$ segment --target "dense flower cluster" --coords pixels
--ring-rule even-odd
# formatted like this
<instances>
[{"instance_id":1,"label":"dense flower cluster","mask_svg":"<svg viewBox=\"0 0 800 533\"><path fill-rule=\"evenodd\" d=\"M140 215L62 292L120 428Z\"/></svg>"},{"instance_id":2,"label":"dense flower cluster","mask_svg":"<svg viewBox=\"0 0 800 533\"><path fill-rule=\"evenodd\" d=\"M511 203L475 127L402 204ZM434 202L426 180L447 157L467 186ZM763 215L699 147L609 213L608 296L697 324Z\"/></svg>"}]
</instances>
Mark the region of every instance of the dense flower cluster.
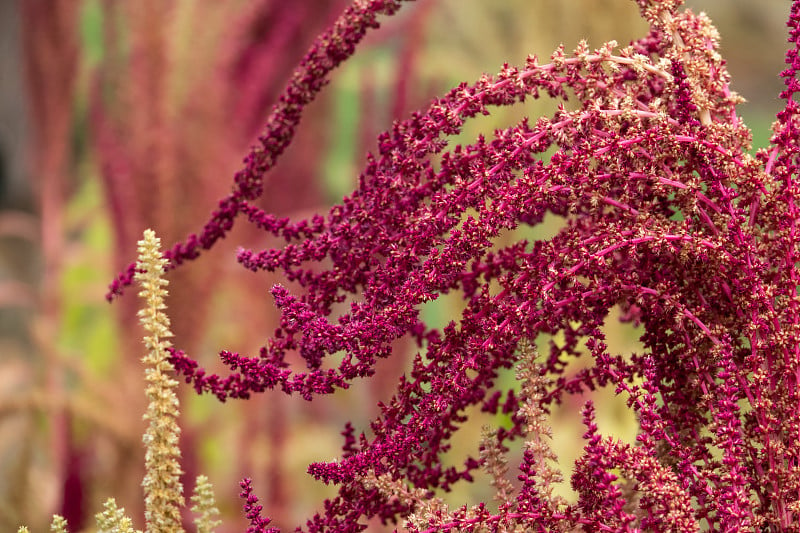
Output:
<instances>
[{"instance_id":1,"label":"dense flower cluster","mask_svg":"<svg viewBox=\"0 0 800 533\"><path fill-rule=\"evenodd\" d=\"M356 191L324 216L293 222L264 213L250 202L261 193L263 175L290 141L302 109L323 85L328 72L348 55L378 14L392 14L399 1L356 2L310 52L289 85L234 187L201 234L175 246L168 256L174 268L226 234L238 214L287 243L281 249L239 251L239 263L251 270L281 271L304 290L298 295L279 285L271 291L281 312L281 325L257 358L221 352L232 373L226 377L206 375L188 355L173 350L172 363L199 392L210 392L225 400L277 388L310 399L371 375L376 360L390 356L394 340L409 335L421 346L413 365L366 434L346 427L343 459L309 467L315 478L340 485L339 495L307 523L307 531L358 531L367 519L404 520L413 531L572 531L797 531L800 512L800 370L797 215L800 108L793 98L799 90L800 1L792 2L784 100L770 148L749 156L749 132L738 117L714 30L706 17L679 10L679 0L637 0L651 33L622 49L612 42L593 51L583 42L570 54L559 48L546 64L531 56L523 67L504 66L500 73L457 88L380 136L378 153L370 155ZM548 406L569 394L609 386L625 396L641 424L635 447L598 434L591 403L584 408L585 446L570 479L579 499L571 504L553 495L548 487L560 475L551 466L544 419ZM519 123L468 145L448 149L447 137L460 133L465 120L544 95L564 102L553 117ZM443 467L442 456L471 406L510 415L511 425L486 435L482 455L456 467ZM449 509L431 494L470 479L479 467L491 472L502 504ZM644 329L641 354L612 354L604 341L603 322L616 305ZM461 319L438 331L422 322L419 309L426 302L458 290L466 303ZM564 217L566 226L548 240L506 242L510 230L538 225L548 212ZM503 481L505 443L525 439L517 486ZM269 530L247 481L243 486L253 531ZM542 334L560 333L564 338L539 359L528 344ZM517 365L523 392L498 388L498 373ZM565 373L568 360L589 356L593 363L575 375ZM299 353L308 367L302 372L290 368L288 353ZM133 267L111 287L116 294L130 281ZM323 364L334 353L342 360L336 369Z\"/></svg>"}]
</instances>

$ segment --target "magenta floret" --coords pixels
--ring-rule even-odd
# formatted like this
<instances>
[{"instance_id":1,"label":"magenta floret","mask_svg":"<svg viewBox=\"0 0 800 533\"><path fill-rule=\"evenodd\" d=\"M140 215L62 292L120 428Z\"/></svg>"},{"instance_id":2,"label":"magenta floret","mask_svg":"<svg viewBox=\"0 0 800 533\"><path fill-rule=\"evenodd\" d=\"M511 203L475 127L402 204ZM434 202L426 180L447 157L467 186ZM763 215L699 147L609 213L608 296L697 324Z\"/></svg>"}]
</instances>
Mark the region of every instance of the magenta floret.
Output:
<instances>
[{"instance_id":1,"label":"magenta floret","mask_svg":"<svg viewBox=\"0 0 800 533\"><path fill-rule=\"evenodd\" d=\"M271 293L281 314L280 326L256 358L222 351L230 376L209 375L181 350L171 353L176 370L198 390L226 400L277 389L311 399L372 375L377 360L392 356L392 343L406 335L417 342L421 351L367 432L346 426L342 459L308 467L314 478L341 486L339 496L307 523L307 531L359 531L371 517L388 523L406 519L413 531L529 530L534 531L796 531L800 509L800 336L797 214L800 110L793 97L799 90L800 2L792 2L783 109L769 147L753 158L748 154L750 134L737 115L725 67L717 53L713 29L704 17L677 10L678 2L637 0L652 32L626 49L579 47L570 55L559 49L545 65L532 58L522 67L504 66L498 74L459 86L383 134L359 177L358 188L326 215L296 222L264 213L250 203L262 193L264 176L291 140L303 109L323 86L330 70L347 57L378 15L396 12L399 1L356 2L308 53L273 112L263 135L203 231L167 252L173 268L196 256L226 234L239 214L287 244L270 250L239 250L237 258L247 270L281 272L297 291L276 284ZM591 403L584 408L585 447L570 476L578 501L563 503L544 490L541 446L528 445L518 466L519 493L492 510L485 503L453 510L438 506L432 494L469 480L489 459L469 458L461 465L444 467L442 458L471 406L509 415L510 423L495 434L498 444L532 437L533 411L600 387L615 387L638 417L640 429L635 446L599 434ZM577 102L537 121L524 120L468 145L449 147L447 140L472 118L542 95ZM601 326L614 306L643 328L643 352L628 356L609 352ZM423 323L421 305L451 291L464 295L464 313L440 331ZM533 367L527 378L547 380L533 407L526 394L500 388L498 375L516 365ZM566 220L554 238L532 242L502 238L540 223L548 212ZM242 493L251 531L271 531L247 480ZM564 334L539 360L521 347L543 334ZM567 360L586 357L592 363L577 373L567 373ZM130 282L130 268L111 287L114 295ZM326 357L344 353L337 368L325 368ZM298 353L306 367L295 370L286 358Z\"/></svg>"}]
</instances>

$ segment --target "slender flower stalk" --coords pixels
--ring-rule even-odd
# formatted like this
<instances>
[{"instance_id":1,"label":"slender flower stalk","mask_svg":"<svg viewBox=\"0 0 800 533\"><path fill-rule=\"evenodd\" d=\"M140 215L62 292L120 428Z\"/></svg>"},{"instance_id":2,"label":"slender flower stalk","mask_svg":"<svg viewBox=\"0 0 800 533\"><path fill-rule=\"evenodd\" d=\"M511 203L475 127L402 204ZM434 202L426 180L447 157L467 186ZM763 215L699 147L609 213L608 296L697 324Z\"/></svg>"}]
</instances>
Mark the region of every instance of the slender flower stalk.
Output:
<instances>
[{"instance_id":1,"label":"slender flower stalk","mask_svg":"<svg viewBox=\"0 0 800 533\"><path fill-rule=\"evenodd\" d=\"M177 423L178 411L178 400L175 390L178 383L171 375L174 369L168 358L169 338L173 336L169 329L169 319L164 311L167 280L163 278L164 267L167 262L160 252L160 241L152 230L146 230L138 248L139 256L138 267L135 278L141 286L140 296L146 304L138 313L141 322L148 334L143 340L148 353L142 359L146 367L145 374L148 406L144 417L150 424L143 438L146 450L145 459L146 474L144 479L146 531L163 533L182 532L180 510L183 503L183 488L181 483L180 452L178 445L180 429Z\"/></svg>"}]
</instances>

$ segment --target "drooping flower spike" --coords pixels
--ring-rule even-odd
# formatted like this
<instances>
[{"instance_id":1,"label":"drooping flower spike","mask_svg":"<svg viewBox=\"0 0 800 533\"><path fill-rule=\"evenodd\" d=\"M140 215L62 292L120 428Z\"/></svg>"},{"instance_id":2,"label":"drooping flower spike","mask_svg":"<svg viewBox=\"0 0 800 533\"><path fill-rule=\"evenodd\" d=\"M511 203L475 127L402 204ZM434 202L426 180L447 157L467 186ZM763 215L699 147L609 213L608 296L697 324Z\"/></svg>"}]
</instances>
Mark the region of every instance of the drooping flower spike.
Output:
<instances>
[{"instance_id":1,"label":"drooping flower spike","mask_svg":"<svg viewBox=\"0 0 800 533\"><path fill-rule=\"evenodd\" d=\"M257 358L221 352L232 373L226 377L207 375L190 356L174 350L173 364L199 392L212 392L222 400L278 388L310 399L371 375L377 359L389 357L394 340L410 334L421 346L412 368L367 434L348 426L342 460L312 465L309 470L317 479L340 484L340 495L306 525L309 531L354 531L372 516L387 521L408 518L409 529L431 531L526 528L531 530L698 531L791 530L799 515L800 350L798 346L796 206L798 57L800 2L793 2L785 100L769 150L749 156L750 134L734 110L740 100L731 90L714 29L706 17L678 10L680 2L637 0L651 33L622 49L612 42L593 51L583 42L570 54L559 48L544 65L531 56L523 67L510 66L471 85L463 84L382 135L353 193L324 216L293 222L264 213L250 203L261 192L263 175L289 140L300 111L330 67L344 57L331 34L353 43L378 12L393 13L398 2L357 3L307 57L304 77L295 77L233 190L202 234L172 248L173 267L213 244L240 213L267 232L287 240L281 249L239 251L239 263L251 270L279 271L302 289L298 295L279 285L272 290L282 324ZM491 511L484 505L452 511L425 501L429 493L466 479L487 461L470 457L461 467L443 467L441 458L470 405L511 415L512 425L497 431L497 447L516 437L537 443L525 394L497 388L498 372L515 365L532 365L550 384L534 396L540 408L582 391L609 386L626 396L641 425L636 447L599 436L590 405L584 411L586 447L571 476L579 501L570 505L538 492L542 447L529 445L520 467L522 486L516 498ZM554 116L521 122L468 145L449 148L447 141L475 116L544 95L562 102ZM643 327L642 354L611 354L604 341L603 322L616 305ZM464 295L464 313L440 332L419 318L422 304L454 290ZM507 240L542 221L548 212L565 218L564 228L548 240ZM519 345L560 332L564 338L539 359ZM576 357L591 357L592 364L576 374L566 374L567 362ZM307 366L295 371L285 357L296 351ZM342 362L333 370L322 363L336 353Z\"/></svg>"}]
</instances>

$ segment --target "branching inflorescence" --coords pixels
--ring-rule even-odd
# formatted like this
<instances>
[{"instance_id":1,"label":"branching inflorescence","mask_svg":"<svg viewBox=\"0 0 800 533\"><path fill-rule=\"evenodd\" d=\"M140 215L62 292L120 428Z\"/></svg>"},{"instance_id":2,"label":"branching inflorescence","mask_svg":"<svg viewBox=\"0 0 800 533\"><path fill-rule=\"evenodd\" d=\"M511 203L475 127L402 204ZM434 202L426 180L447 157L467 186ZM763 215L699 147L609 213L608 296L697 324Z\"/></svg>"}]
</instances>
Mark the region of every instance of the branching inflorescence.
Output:
<instances>
[{"instance_id":1,"label":"branching inflorescence","mask_svg":"<svg viewBox=\"0 0 800 533\"><path fill-rule=\"evenodd\" d=\"M280 271L303 289L298 295L277 284L271 291L281 312L281 326L256 358L221 352L232 373L226 377L207 375L190 356L172 349L172 364L197 389L225 400L277 388L310 399L371 375L376 360L391 356L392 341L407 335L417 340L421 352L368 433L356 436L348 425L343 459L309 467L314 478L341 486L339 495L307 523L307 531L358 531L368 518L402 521L413 531L698 531L797 531L800 512L800 368L797 225L799 108L793 97L799 90L800 1L792 4L783 109L769 148L749 156L749 131L738 117L725 66L717 51L717 33L705 16L679 10L679 0L636 0L652 31L623 49L611 42L593 51L583 42L570 55L561 48L543 65L534 57L469 85L463 84L380 136L378 152L369 156L355 192L325 215L294 223L262 212L251 203L263 190L263 176L290 141L302 111L380 15L394 13L400 1L357 1L310 50L275 108L260 142L202 233L176 245L166 256L174 269L223 237L239 215L286 242L281 249L239 251L238 261L249 270ZM640 429L635 446L599 434L590 402L583 410L586 445L571 474L578 501L569 504L548 489L560 474L552 466L544 418L548 406L569 395L598 387L615 387L638 417ZM544 95L562 102L554 116L518 123L468 145L448 149L447 139L473 117ZM441 459L468 406L511 415L511 426L487 432L481 456L456 467L443 467ZM482 466L493 476L501 503L495 511L485 504L452 510L430 495L471 477ZM643 328L643 351L630 356L609 352L601 326L615 305ZM419 309L426 302L453 291L462 293L466 306L459 320L438 331L422 322ZM537 226L548 212L564 217L565 225L552 239L499 244L499 237L514 229ZM526 439L517 488L502 480L504 443ZM267 530L248 481L244 485L252 530ZM523 392L500 389L499 372L517 365ZM543 333L564 337L538 360L529 344ZM566 359L584 353L593 363L576 375L565 373ZM308 369L293 371L285 356L299 353ZM116 295L132 280L133 266L111 288ZM345 354L335 370L323 366L325 357Z\"/></svg>"}]
</instances>

